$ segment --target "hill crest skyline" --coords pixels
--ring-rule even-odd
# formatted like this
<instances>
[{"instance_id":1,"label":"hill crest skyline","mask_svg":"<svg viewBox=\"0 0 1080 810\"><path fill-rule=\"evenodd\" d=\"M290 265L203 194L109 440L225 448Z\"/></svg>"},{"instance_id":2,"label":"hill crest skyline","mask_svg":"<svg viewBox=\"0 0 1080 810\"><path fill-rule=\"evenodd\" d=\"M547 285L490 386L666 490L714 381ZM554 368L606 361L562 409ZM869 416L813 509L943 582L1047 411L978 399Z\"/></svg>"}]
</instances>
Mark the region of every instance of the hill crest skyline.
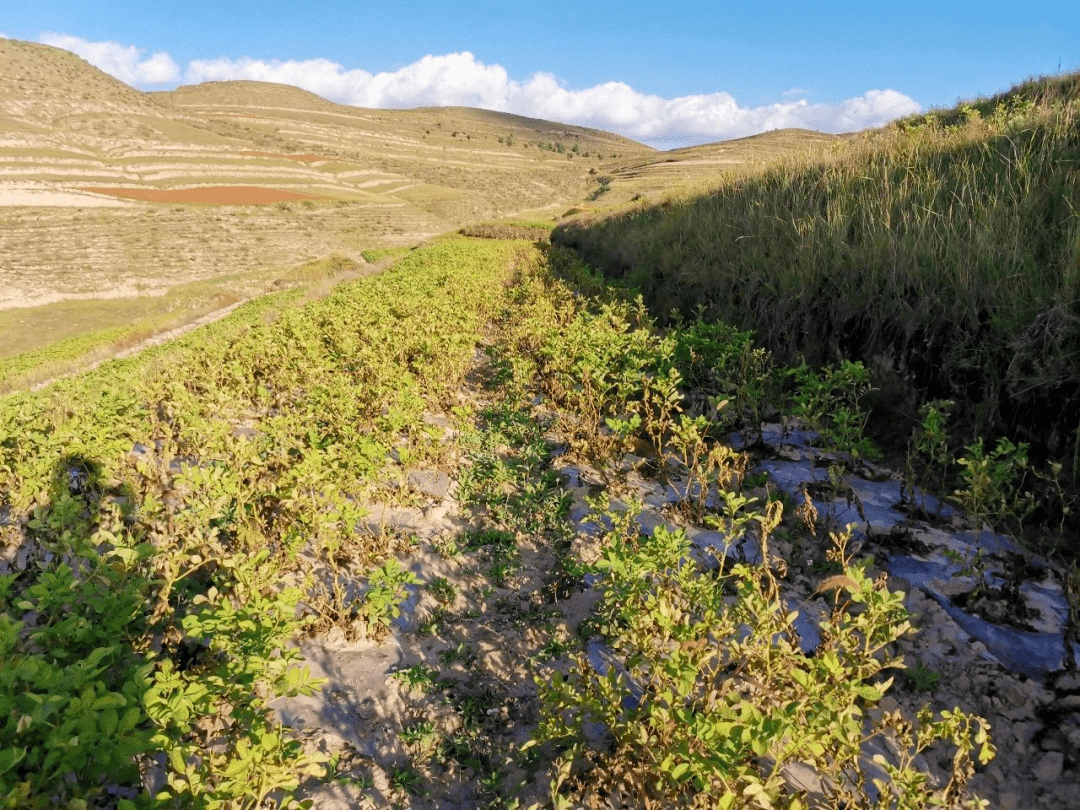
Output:
<instances>
[{"instance_id":1,"label":"hill crest skyline","mask_svg":"<svg viewBox=\"0 0 1080 810\"><path fill-rule=\"evenodd\" d=\"M45 33L40 40L74 51L105 71L142 90L166 90L218 80L255 80L297 86L335 103L369 109L409 109L433 106L465 106L572 124L620 134L656 148L676 148L724 140L779 129L802 128L839 133L880 126L894 118L919 111L922 107L907 95L888 88L873 89L827 101L811 101L807 90L789 89L772 102L750 107L726 92L709 92L671 98L640 91L624 81L605 81L583 89L573 89L555 74L541 71L525 79L512 78L501 65L486 63L467 50L439 55L431 54L392 70L374 72L346 66L324 58L298 59L213 58L192 60L183 71L165 51L147 55L142 49L113 42L95 42L69 35Z\"/></svg>"}]
</instances>

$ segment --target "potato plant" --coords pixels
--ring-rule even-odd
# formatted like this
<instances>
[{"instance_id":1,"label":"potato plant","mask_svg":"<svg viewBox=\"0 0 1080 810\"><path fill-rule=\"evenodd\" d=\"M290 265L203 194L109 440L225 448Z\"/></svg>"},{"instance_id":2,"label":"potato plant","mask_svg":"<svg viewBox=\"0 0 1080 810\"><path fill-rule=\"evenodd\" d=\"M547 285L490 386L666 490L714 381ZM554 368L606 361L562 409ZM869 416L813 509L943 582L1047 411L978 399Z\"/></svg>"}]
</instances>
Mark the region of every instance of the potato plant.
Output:
<instances>
[{"instance_id":1,"label":"potato plant","mask_svg":"<svg viewBox=\"0 0 1080 810\"><path fill-rule=\"evenodd\" d=\"M688 336L658 329L635 298L604 289L565 254L507 241L451 239L409 254L382 275L339 285L322 298L283 308L252 302L212 326L130 360L0 402L0 796L0 807L243 808L290 805L302 780L326 776L327 761L305 752L273 719L272 700L318 688L285 644L316 620L362 624L369 635L385 634L412 579L393 556L390 536L363 530L367 504L409 497L402 483L413 465L438 466L449 457L443 437L422 419L426 411L451 411L481 341L489 345L492 384L505 386L500 399L477 415L481 431L460 430L460 443L471 464L460 474L459 500L484 509L497 528L463 540L491 560L485 573L492 584L507 585L520 564L513 539L522 534L570 548L565 495L549 464L549 439L528 405L537 395L560 412L557 424L575 452L610 473L629 451L650 452L690 479L680 513L732 532L757 531L765 562L703 574L689 563L686 536L660 529L642 538L624 513L611 512L603 559L604 593L595 627L625 663L625 676L599 676L585 664L550 688L535 745L555 758L552 802L561 807L601 790L633 789L656 805L692 803L707 790L729 806L800 805L779 776L784 763L810 761L835 799L863 807L874 785L898 807L916 807L926 780L910 758L939 738L956 746L956 768L943 800L960 797L973 752L991 754L982 721L961 714L889 719L867 731L868 710L889 686L887 646L906 626L897 598L839 550L835 607L819 657L798 656L767 545L781 518L778 500L759 513L741 489L748 459L718 441L727 426L760 420L766 391L779 391L779 374L742 332L696 326ZM858 756L865 734L886 736L900 753L871 773ZM350 565L368 571L367 587L354 591L313 578L312 558L338 575ZM819 403L862 383L852 375L802 387ZM692 404L690 384L709 388L711 412ZM862 414L853 408L844 439L858 446ZM560 551L568 580L585 573L581 563ZM595 747L584 732L601 725L612 745ZM412 771L401 771L399 787L410 790Z\"/></svg>"},{"instance_id":2,"label":"potato plant","mask_svg":"<svg viewBox=\"0 0 1080 810\"><path fill-rule=\"evenodd\" d=\"M541 722L522 752L550 763L550 805L556 808L617 804L646 807L804 808L823 801L824 806L918 808L934 803L954 807L979 807L964 791L975 760L986 762L994 753L985 720L956 711L910 717L872 711L894 681L888 670L904 666L889 646L909 629L902 597L847 553L850 534L834 534L830 558L840 571L819 586L833 597L833 609L821 626L822 644L813 656L804 655L768 544L782 519L782 502L773 500L763 507L741 492L747 459L715 439L715 420L685 413L689 401L680 370L741 402L742 415L760 415L755 392L780 389L769 363L746 363L747 336L732 330L695 328L688 338L678 331L662 335L627 298L582 298L565 276L567 256L553 253L554 276L542 267L524 278L503 333L516 382L572 413L567 422L579 453L602 464L636 440L650 442L660 457L688 477L684 514L724 531L734 542L750 531L761 546L761 564L730 564L720 551L709 567L698 566L685 531L658 526L643 534L635 519L641 507L631 501L616 508L595 501L593 524L607 527L593 572L599 579L602 600L587 625L608 651L606 666L598 666L585 647L567 670L541 682ZM852 415L835 441L857 452L862 441L859 402L866 385L864 369L853 365L815 375L802 368L795 405L833 414L847 406ZM947 782L935 786L918 766L919 756L937 744L953 749L953 766ZM753 369L743 393L708 372L704 356L732 359L731 376ZM791 767L809 769L817 781L816 797L789 783ZM717 492L716 506L706 504L706 487ZM876 742L889 752L888 758L872 752Z\"/></svg>"},{"instance_id":3,"label":"potato plant","mask_svg":"<svg viewBox=\"0 0 1080 810\"><path fill-rule=\"evenodd\" d=\"M306 593L278 585L289 571L303 584L302 549L317 557L347 551L375 571L366 603L354 607L374 627L384 626L402 593L383 537L359 532L366 499L390 497L379 481L410 464L435 463L444 449L421 415L448 405L491 318L501 310L519 243L490 243L456 239L413 253L382 275L340 285L323 298L292 307L268 309L257 300L216 324L144 354L50 386L42 392L0 398L0 544L5 550L0 594L0 807L85 807L112 800L122 807L255 808L270 800L284 807L300 781L325 769L275 725L267 703L275 697L317 688L283 645L305 626L296 609Z\"/></svg>"},{"instance_id":4,"label":"potato plant","mask_svg":"<svg viewBox=\"0 0 1080 810\"><path fill-rule=\"evenodd\" d=\"M604 581L598 624L605 642L626 667L599 671L582 653L575 668L544 687L544 717L530 745L553 742L561 750L550 788L554 807L586 806L606 795L635 796L646 805L732 808L781 807L797 810L823 800L827 806L922 808L930 798L948 807L978 807L962 793L975 756L984 763L994 756L986 722L957 710L934 717L921 713L917 730L897 712L873 722L869 713L894 682L885 671L902 663L889 656L888 645L908 629L901 592L891 592L843 553L847 538L837 537L835 555L845 568L829 585L836 593L834 609L821 629L824 642L812 658L801 653L793 620L766 565L722 565L718 574L702 575L691 562L686 533L659 527L648 538L612 512L605 556L596 566ZM940 740L954 746L952 780L933 789L914 759ZM817 800L789 784L790 766L809 767L820 781ZM867 754L868 742L884 739L891 756ZM756 514L763 537L772 520Z\"/></svg>"}]
</instances>

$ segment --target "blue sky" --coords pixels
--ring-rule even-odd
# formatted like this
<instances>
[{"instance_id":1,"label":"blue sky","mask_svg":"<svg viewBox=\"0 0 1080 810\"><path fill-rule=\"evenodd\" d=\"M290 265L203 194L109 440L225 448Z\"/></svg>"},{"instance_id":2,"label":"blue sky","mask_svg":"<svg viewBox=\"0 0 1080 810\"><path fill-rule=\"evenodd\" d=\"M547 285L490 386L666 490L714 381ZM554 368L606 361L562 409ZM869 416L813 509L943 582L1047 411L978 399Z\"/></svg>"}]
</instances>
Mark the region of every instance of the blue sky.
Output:
<instances>
[{"instance_id":1,"label":"blue sky","mask_svg":"<svg viewBox=\"0 0 1080 810\"><path fill-rule=\"evenodd\" d=\"M521 3L489 1L426 3L404 0L388 3L262 0L257 3L193 0L181 4L102 0L32 3L2 0L0 34L60 45L141 89L160 89L210 79L253 78L294 83L339 102L370 106L404 107L431 104L469 104L610 129L662 147L715 140L787 125L841 131L879 125L895 116L1002 89L1033 75L1080 68L1080 3L923 2L886 3L779 0L770 3L608 2Z\"/></svg>"}]
</instances>

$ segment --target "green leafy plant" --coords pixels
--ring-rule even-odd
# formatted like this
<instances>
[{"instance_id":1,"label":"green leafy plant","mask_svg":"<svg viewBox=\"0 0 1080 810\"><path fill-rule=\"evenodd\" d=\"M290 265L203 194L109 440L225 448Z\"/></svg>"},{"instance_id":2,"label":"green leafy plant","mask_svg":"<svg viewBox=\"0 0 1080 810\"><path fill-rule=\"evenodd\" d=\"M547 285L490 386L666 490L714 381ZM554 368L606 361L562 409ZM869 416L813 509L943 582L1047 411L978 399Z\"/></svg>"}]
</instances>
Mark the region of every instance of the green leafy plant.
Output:
<instances>
[{"instance_id":1,"label":"green leafy plant","mask_svg":"<svg viewBox=\"0 0 1080 810\"><path fill-rule=\"evenodd\" d=\"M267 703L278 696L310 694L319 686L305 669L296 666L298 651L284 647L302 622L295 617L300 592L293 587L271 595L257 589L258 561L237 561L238 582L230 595L213 589L193 599L193 609L181 622L189 642L206 648L197 665L180 669L170 660L161 661L145 700L146 710L157 730L152 741L166 754L170 767L165 795L178 802L207 808L258 807L272 792L296 790L303 775L324 776L324 760L304 753L301 744L287 735L273 722ZM217 711L221 704L231 707L226 713Z\"/></svg>"},{"instance_id":2,"label":"green leafy plant","mask_svg":"<svg viewBox=\"0 0 1080 810\"><path fill-rule=\"evenodd\" d=\"M739 488L745 475L749 458L746 454L732 450L727 444L708 440L716 423L704 416L690 418L684 414L671 425L668 448L679 460L688 473L685 483L685 497L681 500L692 516L700 522L704 516L711 494ZM719 413L727 405L726 401L721 403L714 410Z\"/></svg>"},{"instance_id":3,"label":"green leafy plant","mask_svg":"<svg viewBox=\"0 0 1080 810\"><path fill-rule=\"evenodd\" d=\"M427 590L433 594L441 603L452 603L457 594L457 588L444 577L434 577L427 585Z\"/></svg>"},{"instance_id":4,"label":"green leafy plant","mask_svg":"<svg viewBox=\"0 0 1080 810\"><path fill-rule=\"evenodd\" d=\"M982 720L954 711L932 718L928 710L919 716L917 726L894 712L868 730L866 709L875 705L893 682L883 672L900 663L889 655L889 644L908 629L900 593L892 593L847 557L848 535L834 535L834 554L844 571L819 587L835 594L835 608L822 628L823 643L812 659L801 654L792 624L794 615L782 604L767 566L734 565L715 576L703 576L687 562L689 547L686 535L659 527L647 538L624 522L613 526L607 535L608 551L598 567L605 575L600 627L618 663L599 669L583 654L568 675L555 674L544 690L544 716L530 746L554 742L565 750L555 763L550 796L556 808L585 804L602 794L620 790L664 806L805 808L806 797L785 787L783 764L796 761L811 765L821 776L826 803L851 807L877 806L873 793L886 794L896 807L922 808L927 800L927 775L914 769L914 758L937 739L956 746L952 780L933 795L956 806L978 806L961 798L973 750L982 762L994 755ZM887 781L875 778L861 747L868 736L887 735L897 743L896 759L875 763L889 774ZM598 727L611 739L608 745L589 744Z\"/></svg>"},{"instance_id":5,"label":"green leafy plant","mask_svg":"<svg viewBox=\"0 0 1080 810\"><path fill-rule=\"evenodd\" d=\"M950 400L935 400L923 404L920 410L922 422L913 436L908 461L909 469L917 462L923 472L922 479L933 484L938 491L943 491L948 474L953 461L949 445L948 423L949 413L955 403Z\"/></svg>"},{"instance_id":6,"label":"green leafy plant","mask_svg":"<svg viewBox=\"0 0 1080 810\"><path fill-rule=\"evenodd\" d=\"M429 749L435 745L437 738L434 724L429 720L419 720L404 727L400 735L402 742L408 746L423 749Z\"/></svg>"},{"instance_id":7,"label":"green leafy plant","mask_svg":"<svg viewBox=\"0 0 1080 810\"><path fill-rule=\"evenodd\" d=\"M733 406L728 413L734 421L757 431L767 399L776 392L777 378L774 372L774 363L770 353L753 345L753 332L741 331L723 322L710 322L703 319L703 311L699 309L698 318L689 324L679 323L674 335L675 345L674 357L683 378L693 386L721 398L729 398Z\"/></svg>"},{"instance_id":8,"label":"green leafy plant","mask_svg":"<svg viewBox=\"0 0 1080 810\"><path fill-rule=\"evenodd\" d=\"M408 688L413 689L429 690L435 688L438 684L438 670L418 664L403 670L392 673L393 677L405 683Z\"/></svg>"},{"instance_id":9,"label":"green leafy plant","mask_svg":"<svg viewBox=\"0 0 1080 810\"><path fill-rule=\"evenodd\" d=\"M402 568L400 563L395 559L390 559L372 571L369 577L368 589L359 608L359 615L366 623L369 633L376 637L384 636L389 630L391 622L401 614L401 604L407 596L406 586L421 584L419 578L412 572Z\"/></svg>"},{"instance_id":10,"label":"green leafy plant","mask_svg":"<svg viewBox=\"0 0 1080 810\"><path fill-rule=\"evenodd\" d=\"M129 784L138 779L137 760L152 747L142 700L148 685L149 666L136 666L120 645L100 646L76 660L63 660L67 657L46 653L12 656L20 627L0 619L0 688L0 709L7 720L0 732L0 786L7 798L0 807L49 807L54 800L66 803L90 800L103 795L105 784Z\"/></svg>"},{"instance_id":11,"label":"green leafy plant","mask_svg":"<svg viewBox=\"0 0 1080 810\"><path fill-rule=\"evenodd\" d=\"M849 453L855 458L877 458L880 454L863 433L869 413L865 403L866 396L873 390L868 371L861 362L852 362L844 360L836 366L826 366L816 372L804 364L785 372L795 381L794 414L804 419L819 431L824 438L840 450Z\"/></svg>"},{"instance_id":12,"label":"green leafy plant","mask_svg":"<svg viewBox=\"0 0 1080 810\"><path fill-rule=\"evenodd\" d=\"M1015 444L1004 437L999 439L993 450L987 451L982 438L965 448L966 454L957 460L964 486L954 493L975 522L980 525L984 520L1006 522L1018 528L1034 509L1033 496L1023 488L1028 469L1027 443Z\"/></svg>"},{"instance_id":13,"label":"green leafy plant","mask_svg":"<svg viewBox=\"0 0 1080 810\"><path fill-rule=\"evenodd\" d=\"M934 692L938 685L940 678L940 674L927 667L923 661L919 660L913 666L906 669L905 674L912 686L917 691Z\"/></svg>"},{"instance_id":14,"label":"green leafy plant","mask_svg":"<svg viewBox=\"0 0 1080 810\"><path fill-rule=\"evenodd\" d=\"M390 775L390 784L396 790L415 795L420 795L423 791L424 778L414 767L398 767L393 769Z\"/></svg>"},{"instance_id":15,"label":"green leafy plant","mask_svg":"<svg viewBox=\"0 0 1080 810\"><path fill-rule=\"evenodd\" d=\"M450 665L461 662L466 662L472 658L474 654L470 646L464 642L460 642L439 652L439 660L446 665Z\"/></svg>"}]
</instances>

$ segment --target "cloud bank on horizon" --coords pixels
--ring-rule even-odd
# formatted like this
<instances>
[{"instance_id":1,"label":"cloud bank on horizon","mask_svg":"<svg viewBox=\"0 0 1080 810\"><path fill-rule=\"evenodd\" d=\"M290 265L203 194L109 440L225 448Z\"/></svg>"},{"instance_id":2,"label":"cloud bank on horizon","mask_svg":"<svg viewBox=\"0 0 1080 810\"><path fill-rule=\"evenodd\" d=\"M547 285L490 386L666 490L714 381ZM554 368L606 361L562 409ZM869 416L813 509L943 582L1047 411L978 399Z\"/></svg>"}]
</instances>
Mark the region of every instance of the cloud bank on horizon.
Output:
<instances>
[{"instance_id":1,"label":"cloud bank on horizon","mask_svg":"<svg viewBox=\"0 0 1080 810\"><path fill-rule=\"evenodd\" d=\"M834 103L810 103L797 88L784 93L782 102L754 107L740 106L730 94L719 92L670 98L641 93L625 83L613 81L582 89L569 89L552 73L540 72L523 81L512 79L501 65L482 63L470 52L426 56L395 71L372 73L325 59L297 60L258 60L247 57L192 60L183 71L167 52L146 55L146 50L113 42L93 42L71 35L48 32L38 37L41 42L74 52L102 70L135 87L241 79L292 84L338 103L371 108L405 108L421 106L469 106L609 130L655 146L673 147L740 137L774 129L799 127L837 133L879 126L922 109L916 101L894 89L868 90L863 95Z\"/></svg>"}]
</instances>

